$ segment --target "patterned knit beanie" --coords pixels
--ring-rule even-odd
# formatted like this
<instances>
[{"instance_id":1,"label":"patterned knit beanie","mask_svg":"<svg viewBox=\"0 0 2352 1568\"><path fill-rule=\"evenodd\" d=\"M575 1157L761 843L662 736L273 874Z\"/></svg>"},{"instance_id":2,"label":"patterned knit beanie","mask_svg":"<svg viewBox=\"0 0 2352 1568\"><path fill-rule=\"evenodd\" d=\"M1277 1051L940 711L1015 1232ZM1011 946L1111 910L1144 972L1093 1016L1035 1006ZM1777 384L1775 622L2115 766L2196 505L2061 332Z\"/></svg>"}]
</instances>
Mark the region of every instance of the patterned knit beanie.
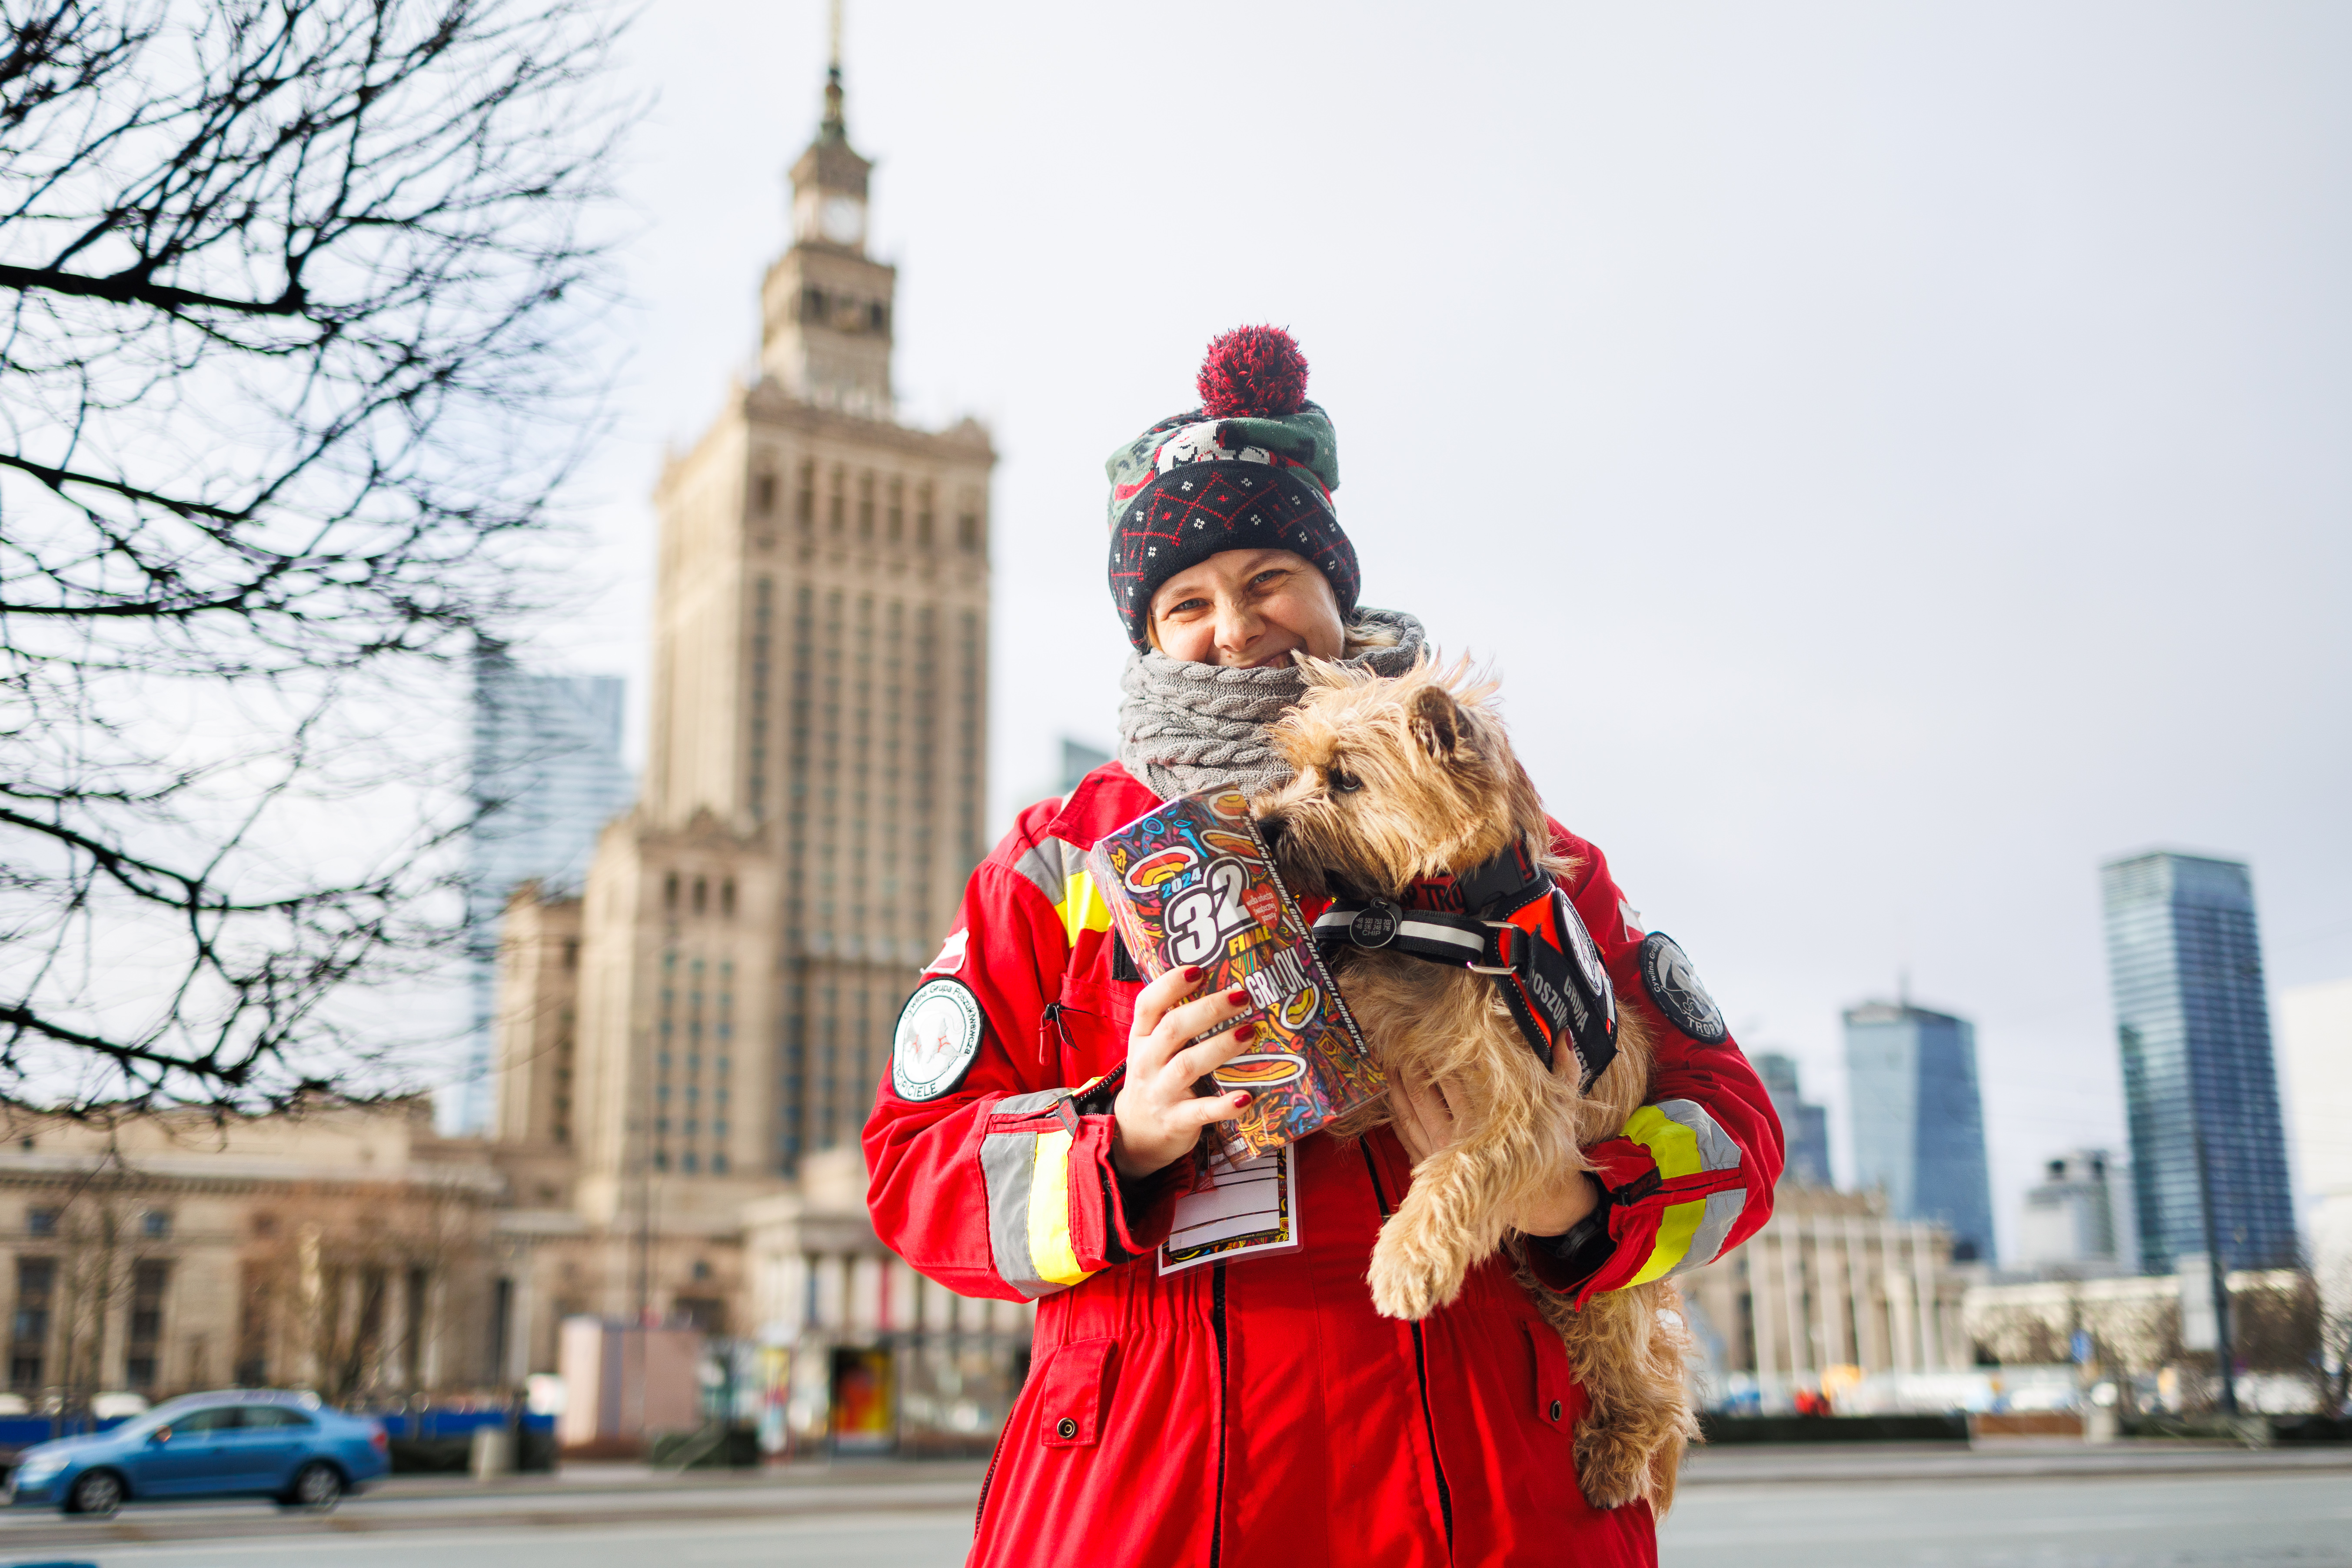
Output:
<instances>
[{"instance_id":1,"label":"patterned knit beanie","mask_svg":"<svg viewBox=\"0 0 2352 1568\"><path fill-rule=\"evenodd\" d=\"M1289 549L1316 565L1330 582L1343 619L1353 616L1360 586L1360 566L1329 497L1339 484L1334 431L1323 409L1305 398L1307 362L1289 333L1271 326L1243 327L1213 340L1198 376L1202 407L1160 421L1112 454L1105 466L1111 483L1109 582L1112 597L1135 648L1149 649L1151 600L1169 578L1223 551L1255 548Z\"/></svg>"}]
</instances>

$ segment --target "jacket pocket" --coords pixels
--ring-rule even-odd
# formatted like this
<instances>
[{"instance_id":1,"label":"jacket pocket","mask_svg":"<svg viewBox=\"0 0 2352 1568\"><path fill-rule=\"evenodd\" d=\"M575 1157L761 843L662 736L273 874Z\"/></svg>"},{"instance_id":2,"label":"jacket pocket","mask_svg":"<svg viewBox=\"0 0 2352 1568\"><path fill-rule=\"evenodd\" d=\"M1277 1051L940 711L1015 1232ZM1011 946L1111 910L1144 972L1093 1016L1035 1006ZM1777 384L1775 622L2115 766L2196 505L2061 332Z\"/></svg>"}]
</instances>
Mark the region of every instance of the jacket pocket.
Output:
<instances>
[{"instance_id":1,"label":"jacket pocket","mask_svg":"<svg viewBox=\"0 0 2352 1568\"><path fill-rule=\"evenodd\" d=\"M1520 1320L1520 1326L1530 1357L1534 1416L1539 1424L1550 1426L1572 1437L1579 1409L1568 1355L1557 1333L1546 1321Z\"/></svg>"},{"instance_id":2,"label":"jacket pocket","mask_svg":"<svg viewBox=\"0 0 2352 1568\"><path fill-rule=\"evenodd\" d=\"M1109 1337L1068 1342L1054 1352L1041 1374L1038 1405L1038 1436L1042 1444L1052 1448L1096 1446L1111 1396L1117 1342Z\"/></svg>"}]
</instances>

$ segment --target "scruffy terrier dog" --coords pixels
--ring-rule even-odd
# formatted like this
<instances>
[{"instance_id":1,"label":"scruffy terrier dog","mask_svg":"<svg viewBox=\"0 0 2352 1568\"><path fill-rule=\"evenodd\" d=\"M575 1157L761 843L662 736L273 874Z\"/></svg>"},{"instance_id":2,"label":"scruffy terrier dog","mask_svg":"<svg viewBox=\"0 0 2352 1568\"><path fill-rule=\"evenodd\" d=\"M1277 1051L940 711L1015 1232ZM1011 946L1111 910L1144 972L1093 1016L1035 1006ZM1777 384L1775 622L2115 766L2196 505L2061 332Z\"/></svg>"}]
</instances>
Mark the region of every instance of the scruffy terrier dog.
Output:
<instances>
[{"instance_id":1,"label":"scruffy terrier dog","mask_svg":"<svg viewBox=\"0 0 2352 1568\"><path fill-rule=\"evenodd\" d=\"M1507 1245L1517 1265L1517 1278L1564 1340L1574 1373L1591 1399L1574 1445L1579 1485L1596 1508L1646 1497L1661 1515L1671 1502L1682 1452L1696 1430L1684 1374L1691 1347L1677 1289L1664 1279L1594 1297L1581 1312L1532 1279L1507 1218L1569 1170L1591 1169L1580 1147L1613 1137L1649 1095L1652 1053L1632 1008L1620 1005L1617 1057L1582 1093L1574 1055L1562 1040L1553 1072L1532 1052L1490 977L1389 951L1340 947L1331 963L1342 993L1391 1079L1433 1087L1454 1119L1455 1141L1418 1163L1410 1190L1382 1228L1369 1272L1376 1309L1388 1316L1418 1320L1454 1299L1468 1270ZM1407 900L1414 882L1472 870L1523 841L1563 887L1575 867L1552 856L1543 805L1488 704L1494 686L1472 679L1466 661L1440 673L1426 660L1402 677L1387 679L1310 660L1307 698L1273 728L1272 740L1296 774L1253 803L1295 892ZM1395 1118L1394 1091L1333 1127L1339 1136L1359 1135Z\"/></svg>"}]
</instances>

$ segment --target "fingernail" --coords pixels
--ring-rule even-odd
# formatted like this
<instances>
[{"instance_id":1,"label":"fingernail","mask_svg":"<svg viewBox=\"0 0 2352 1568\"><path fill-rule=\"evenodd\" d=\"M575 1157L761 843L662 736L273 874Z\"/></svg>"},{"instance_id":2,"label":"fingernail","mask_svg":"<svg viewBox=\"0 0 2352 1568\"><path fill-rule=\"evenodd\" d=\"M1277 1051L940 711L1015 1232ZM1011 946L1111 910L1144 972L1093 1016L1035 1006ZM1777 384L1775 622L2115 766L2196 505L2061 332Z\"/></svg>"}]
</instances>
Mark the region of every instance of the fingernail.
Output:
<instances>
[{"instance_id":1,"label":"fingernail","mask_svg":"<svg viewBox=\"0 0 2352 1568\"><path fill-rule=\"evenodd\" d=\"M1226 994L1226 1001L1237 1005L1246 1002L1248 998L1248 994L1245 989L1236 988Z\"/></svg>"},{"instance_id":2,"label":"fingernail","mask_svg":"<svg viewBox=\"0 0 2352 1568\"><path fill-rule=\"evenodd\" d=\"M1245 1108L1253 1102L1255 1097L1252 1093L1245 1091L1235 1093L1233 1100L1236 1110Z\"/></svg>"},{"instance_id":3,"label":"fingernail","mask_svg":"<svg viewBox=\"0 0 2352 1568\"><path fill-rule=\"evenodd\" d=\"M1257 1037L1257 1026L1253 1023L1243 1025L1234 1032L1236 1041L1248 1044Z\"/></svg>"},{"instance_id":4,"label":"fingernail","mask_svg":"<svg viewBox=\"0 0 2352 1568\"><path fill-rule=\"evenodd\" d=\"M1197 965L1186 966L1182 977L1188 981L1196 981L1202 978L1206 971L1201 966Z\"/></svg>"}]
</instances>

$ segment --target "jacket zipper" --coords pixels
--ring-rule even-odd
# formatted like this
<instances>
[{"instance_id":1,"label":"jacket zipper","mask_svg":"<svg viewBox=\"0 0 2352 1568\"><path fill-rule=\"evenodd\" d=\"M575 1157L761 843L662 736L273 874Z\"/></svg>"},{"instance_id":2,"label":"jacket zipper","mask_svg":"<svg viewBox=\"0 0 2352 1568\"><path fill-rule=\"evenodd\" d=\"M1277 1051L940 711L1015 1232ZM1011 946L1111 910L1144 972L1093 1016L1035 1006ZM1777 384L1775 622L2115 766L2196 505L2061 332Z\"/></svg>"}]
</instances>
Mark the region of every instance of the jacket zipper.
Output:
<instances>
[{"instance_id":1,"label":"jacket zipper","mask_svg":"<svg viewBox=\"0 0 2352 1568\"><path fill-rule=\"evenodd\" d=\"M1430 1403L1426 1354L1423 1323L1417 1319L1408 1324L1412 1339L1422 1408L1449 1556L1454 1547L1454 1524L1449 1489L1439 1453L1433 1409ZM1359 1141L1383 1226L1391 1213L1367 1139Z\"/></svg>"},{"instance_id":2,"label":"jacket zipper","mask_svg":"<svg viewBox=\"0 0 2352 1568\"><path fill-rule=\"evenodd\" d=\"M1227 1438L1226 1431L1229 1394L1227 1325L1225 1313L1226 1264L1221 1261L1213 1264L1211 1286L1211 1317L1217 1358L1218 1387L1217 1458L1209 1568L1218 1568L1221 1554Z\"/></svg>"}]
</instances>

